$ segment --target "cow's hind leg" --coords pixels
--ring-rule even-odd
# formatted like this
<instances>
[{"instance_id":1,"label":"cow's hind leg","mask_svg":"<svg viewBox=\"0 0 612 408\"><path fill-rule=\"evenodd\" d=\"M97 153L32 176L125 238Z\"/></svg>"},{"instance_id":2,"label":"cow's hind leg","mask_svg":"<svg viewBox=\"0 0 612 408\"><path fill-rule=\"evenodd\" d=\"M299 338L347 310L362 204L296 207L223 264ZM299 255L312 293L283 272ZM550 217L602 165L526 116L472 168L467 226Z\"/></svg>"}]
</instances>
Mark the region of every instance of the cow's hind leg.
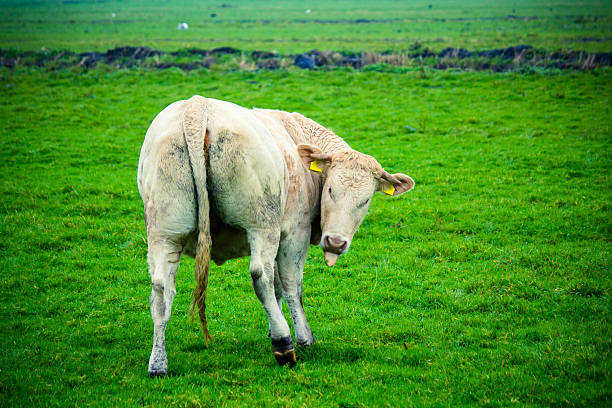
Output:
<instances>
[{"instance_id":1,"label":"cow's hind leg","mask_svg":"<svg viewBox=\"0 0 612 408\"><path fill-rule=\"evenodd\" d=\"M163 375L167 374L167 359L165 347L165 333L166 325L170 319L172 302L175 296L175 276L178 268L181 250L180 246L167 240L157 240L153 242L149 241L148 260L152 284L152 289L150 299L150 308L154 326L153 346L149 362L148 371L149 375Z\"/></svg>"},{"instance_id":2,"label":"cow's hind leg","mask_svg":"<svg viewBox=\"0 0 612 408\"><path fill-rule=\"evenodd\" d=\"M251 249L250 272L254 289L256 294L268 316L270 334L276 360L280 365L295 364L296 360L293 343L288 325L282 314L275 293L274 271L275 267L275 259L278 247L280 232L265 230L249 231L249 241Z\"/></svg>"}]
</instances>

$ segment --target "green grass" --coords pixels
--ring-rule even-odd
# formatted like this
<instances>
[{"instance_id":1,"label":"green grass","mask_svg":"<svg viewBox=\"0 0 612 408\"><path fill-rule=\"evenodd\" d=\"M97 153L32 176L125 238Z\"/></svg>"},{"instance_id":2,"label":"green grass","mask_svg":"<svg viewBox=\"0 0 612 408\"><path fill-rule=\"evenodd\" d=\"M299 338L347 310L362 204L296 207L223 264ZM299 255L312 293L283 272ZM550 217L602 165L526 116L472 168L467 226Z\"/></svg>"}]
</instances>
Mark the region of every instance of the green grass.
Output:
<instances>
[{"instance_id":1,"label":"green grass","mask_svg":"<svg viewBox=\"0 0 612 408\"><path fill-rule=\"evenodd\" d=\"M611 72L534 75L435 72L427 79L417 72L403 75L355 72L185 73L176 69L160 72L135 70L43 73L32 69L1 73L2 109L0 157L1 315L0 397L6 405L272 406L549 405L592 406L610 401L610 234ZM300 363L293 369L275 367L267 334L267 320L251 288L246 258L211 269L209 325L216 342L206 349L198 325L190 320L187 310L193 286L193 260L184 258L179 271L175 304L167 335L170 376L151 380L146 375L152 329L148 308L149 280L146 265L145 231L135 177L140 144L149 121L168 103L195 93L254 106L300 111L331 127L355 148L376 156L389 171L405 171L415 179L418 187L404 198L377 197L348 254L333 268L325 268L320 250L313 247L306 267L304 303L318 342L309 350L299 350ZM404 125L414 126L421 131L409 134Z\"/></svg>"},{"instance_id":2,"label":"green grass","mask_svg":"<svg viewBox=\"0 0 612 408\"><path fill-rule=\"evenodd\" d=\"M82 51L104 50L121 45L143 45L168 51L189 47L207 48L230 45L243 50L274 49L284 53L304 52L314 48L353 52L394 50L406 51L417 41L436 51L449 47L461 47L478 50L528 44L541 49L560 50L610 51L612 44L610 28L612 21L612 5L606 0L589 0L578 2L558 0L517 0L501 2L488 0L402 1L379 0L375 2L362 0L338 1L280 2L241 0L203 2L192 0L173 4L166 1L123 1L111 0L102 2L85 0L53 1L5 1L0 1L0 47L26 50L67 49ZM177 31L177 24L184 21L190 25L189 31ZM366 23L354 24L358 20L372 20ZM311 13L305 14L305 8L311 9ZM232 5L223 9L222 4Z\"/></svg>"},{"instance_id":3,"label":"green grass","mask_svg":"<svg viewBox=\"0 0 612 408\"><path fill-rule=\"evenodd\" d=\"M246 72L226 64L210 70L117 69L104 64L95 69L0 67L0 375L0 406L175 406L179 407L254 406L360 407L383 406L609 406L612 400L611 351L612 263L611 249L612 70L608 68L583 72L528 69L499 73L407 67L401 70L297 70ZM325 267L321 250L312 246L306 267L304 305L318 343L300 351L295 369L277 367L267 335L267 319L251 287L247 258L211 268L207 313L214 344L206 348L198 324L189 317L194 260L183 258L177 278L177 294L167 332L168 377L148 379L147 364L152 342L145 232L141 202L135 182L139 150L149 123L168 103L197 94L227 100L240 104L300 112L333 129L354 148L377 157L389 172L405 172L416 180L415 190L395 200L378 194L348 253L332 268ZM417 40L436 51L450 45L482 50L526 43L549 50L570 49L611 52L609 2L518 1L470 1L297 3L282 7L260 2L228 1L231 8L187 2L179 8L170 2L0 2L0 47L22 51L65 48L74 51L106 50L117 45L145 45L167 50L233 45L243 50L260 49L296 53L314 48L366 52L407 49ZM508 15L538 16L538 20L505 20ZM386 22L347 24L347 20L378 19ZM175 30L182 19L192 26L186 33Z\"/></svg>"}]
</instances>

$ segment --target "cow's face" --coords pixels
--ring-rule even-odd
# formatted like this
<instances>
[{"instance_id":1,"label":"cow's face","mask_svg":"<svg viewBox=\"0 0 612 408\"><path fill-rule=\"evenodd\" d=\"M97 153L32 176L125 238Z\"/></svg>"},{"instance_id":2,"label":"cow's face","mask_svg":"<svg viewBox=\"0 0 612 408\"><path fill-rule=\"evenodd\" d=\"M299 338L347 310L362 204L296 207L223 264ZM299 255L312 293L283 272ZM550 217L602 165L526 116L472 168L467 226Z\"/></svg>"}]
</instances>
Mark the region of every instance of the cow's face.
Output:
<instances>
[{"instance_id":1,"label":"cow's face","mask_svg":"<svg viewBox=\"0 0 612 408\"><path fill-rule=\"evenodd\" d=\"M326 154L316 147L309 145L298 145L298 151L303 161L311 171L321 174L323 185L321 196L321 222L322 234L321 245L325 254L325 259L328 266L334 265L339 255L347 253L354 235L367 213L373 194L378 191L394 196L399 195L414 188L414 181L408 176L400 173L392 175L383 170L379 163L373 157L354 151L342 151L332 155Z\"/></svg>"}]
</instances>

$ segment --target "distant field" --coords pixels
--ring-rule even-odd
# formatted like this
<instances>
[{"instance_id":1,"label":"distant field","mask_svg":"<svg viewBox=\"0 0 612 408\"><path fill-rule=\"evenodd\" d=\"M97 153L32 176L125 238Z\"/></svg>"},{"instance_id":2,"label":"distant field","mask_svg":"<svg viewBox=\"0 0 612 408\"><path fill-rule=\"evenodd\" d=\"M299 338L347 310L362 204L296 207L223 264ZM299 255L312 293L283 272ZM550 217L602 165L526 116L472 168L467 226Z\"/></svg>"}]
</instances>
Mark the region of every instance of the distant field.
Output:
<instances>
[{"instance_id":1,"label":"distant field","mask_svg":"<svg viewBox=\"0 0 612 408\"><path fill-rule=\"evenodd\" d=\"M442 70L416 65L400 70L380 66L305 70L292 65L275 70L261 69L238 53L211 67L154 69L147 64L62 65L62 48L75 53L129 45L148 46L167 51L225 46L296 53L318 48L357 53L407 49L417 41L437 51L449 46L476 50L527 44L546 49L610 51L611 6L606 2L517 1L375 2L299 2L273 8L266 2L214 2L210 6L192 2L179 9L170 2L68 2L0 2L0 47L16 58L35 58L42 45L51 51L47 65L0 65L0 317L0 406L290 407L553 406L610 406L612 399L611 351L612 263L612 70L608 67L585 70L519 67L500 73L463 67ZM354 148L377 157L389 172L406 172L416 180L415 190L395 200L378 194L349 251L334 268L326 268L320 248L311 247L305 273L304 305L318 343L298 352L299 363L293 369L278 367L272 356L265 315L251 287L247 258L212 267L208 299L209 327L215 342L206 348L198 324L187 315L194 283L194 260L183 258L177 277L177 294L167 332L169 376L152 379L146 375L152 332L148 300L150 292L142 205L135 182L140 145L150 121L169 103L195 94L227 100L243 105L298 111L333 129ZM205 57L181 52L172 58L188 63ZM181 20L191 24L187 32L175 30Z\"/></svg>"},{"instance_id":2,"label":"distant field","mask_svg":"<svg viewBox=\"0 0 612 408\"><path fill-rule=\"evenodd\" d=\"M612 4L608 1L536 1L532 0L498 1L463 0L443 1L314 1L304 2L232 1L220 2L183 1L179 3L162 1L103 1L70 0L66 1L0 1L0 47L25 50L66 49L81 51L103 50L121 45L147 46L164 50L175 50L188 47L213 48L221 44L249 51L255 49L276 50L283 53L305 52L314 48L354 52L368 51L407 50L417 41L435 51L448 47L461 47L473 50L497 48L526 44L551 51L562 50L606 51L612 50ZM188 22L189 30L180 32L176 26L181 22Z\"/></svg>"}]
</instances>

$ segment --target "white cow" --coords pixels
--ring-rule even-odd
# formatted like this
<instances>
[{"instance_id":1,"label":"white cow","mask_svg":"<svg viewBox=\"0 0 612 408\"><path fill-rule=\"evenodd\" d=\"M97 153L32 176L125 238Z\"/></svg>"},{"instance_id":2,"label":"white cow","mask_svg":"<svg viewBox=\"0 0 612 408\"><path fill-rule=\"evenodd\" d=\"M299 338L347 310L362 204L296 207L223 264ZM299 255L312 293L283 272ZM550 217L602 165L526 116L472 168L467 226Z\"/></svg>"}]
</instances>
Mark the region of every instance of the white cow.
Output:
<instances>
[{"instance_id":1,"label":"white cow","mask_svg":"<svg viewBox=\"0 0 612 408\"><path fill-rule=\"evenodd\" d=\"M347 252L354 234L366 215L373 195L378 190L390 195L399 195L413 188L414 182L408 175L387 173L374 158L351 149L340 137L300 114L273 110L247 109L228 102L194 96L169 105L154 119L147 132L141 151L138 172L138 188L143 201L148 243L148 260L152 286L150 301L154 330L153 346L148 369L150 375L166 375L165 330L175 292L175 276L181 254L196 256L194 303L198 308L205 339L209 339L205 311L205 299L210 259L220 264L232 258L250 255L250 273L255 292L267 314L274 354L279 364L294 364L296 359L289 327L282 313L281 301L283 297L291 312L297 343L306 347L315 342L302 305L302 275L310 243L320 243L328 266L334 265L339 255Z\"/></svg>"}]
</instances>

